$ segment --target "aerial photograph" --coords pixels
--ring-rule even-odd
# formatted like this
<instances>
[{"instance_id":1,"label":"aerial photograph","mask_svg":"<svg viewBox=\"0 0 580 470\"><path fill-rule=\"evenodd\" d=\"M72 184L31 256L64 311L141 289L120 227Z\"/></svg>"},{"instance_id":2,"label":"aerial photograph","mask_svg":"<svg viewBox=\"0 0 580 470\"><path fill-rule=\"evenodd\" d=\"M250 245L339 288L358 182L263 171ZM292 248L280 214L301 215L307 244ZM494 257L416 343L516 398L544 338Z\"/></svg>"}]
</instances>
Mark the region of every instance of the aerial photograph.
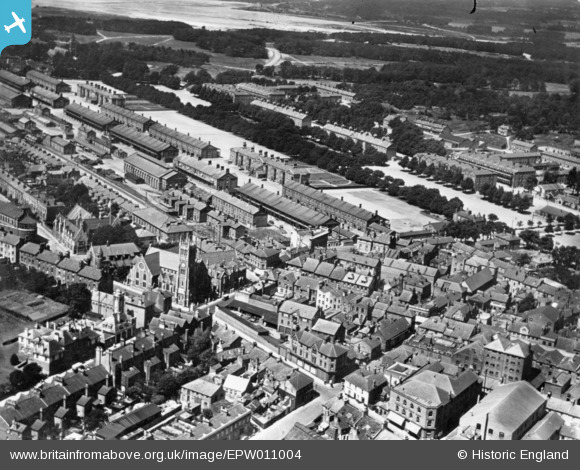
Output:
<instances>
[{"instance_id":1,"label":"aerial photograph","mask_svg":"<svg viewBox=\"0 0 580 470\"><path fill-rule=\"evenodd\" d=\"M28 44L5 47L0 54L0 440L287 440L580 440L580 1L574 0L91 0L32 0L32 21L15 11L1 18L2 39L32 32Z\"/></svg>"}]
</instances>

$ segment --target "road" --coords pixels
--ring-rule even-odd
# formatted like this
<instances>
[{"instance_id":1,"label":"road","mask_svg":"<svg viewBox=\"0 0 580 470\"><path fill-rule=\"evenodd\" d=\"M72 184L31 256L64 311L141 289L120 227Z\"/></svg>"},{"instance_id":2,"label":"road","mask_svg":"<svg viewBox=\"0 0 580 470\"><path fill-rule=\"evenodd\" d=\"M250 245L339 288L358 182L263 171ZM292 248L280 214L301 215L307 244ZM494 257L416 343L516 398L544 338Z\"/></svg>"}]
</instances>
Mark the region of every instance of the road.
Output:
<instances>
[{"instance_id":1,"label":"road","mask_svg":"<svg viewBox=\"0 0 580 470\"><path fill-rule=\"evenodd\" d=\"M267 47L269 60L264 64L265 67L272 66L276 66L280 63L282 62L282 55L280 51L276 49L271 47Z\"/></svg>"}]
</instances>

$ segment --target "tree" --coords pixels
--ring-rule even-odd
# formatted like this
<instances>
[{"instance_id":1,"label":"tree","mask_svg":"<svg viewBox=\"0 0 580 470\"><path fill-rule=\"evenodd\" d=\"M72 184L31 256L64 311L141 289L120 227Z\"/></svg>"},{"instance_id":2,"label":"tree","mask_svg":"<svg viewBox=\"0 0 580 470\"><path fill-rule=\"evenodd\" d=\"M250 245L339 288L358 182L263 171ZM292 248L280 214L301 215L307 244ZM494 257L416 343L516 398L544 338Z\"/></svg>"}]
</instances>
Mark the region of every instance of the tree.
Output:
<instances>
[{"instance_id":1,"label":"tree","mask_svg":"<svg viewBox=\"0 0 580 470\"><path fill-rule=\"evenodd\" d=\"M94 407L91 411L86 414L84 418L84 422L86 430L92 431L101 427L103 423L107 421L107 415L102 407Z\"/></svg>"},{"instance_id":2,"label":"tree","mask_svg":"<svg viewBox=\"0 0 580 470\"><path fill-rule=\"evenodd\" d=\"M553 228L552 224L548 224L544 229L545 233L553 233L554 231L554 226Z\"/></svg>"},{"instance_id":3,"label":"tree","mask_svg":"<svg viewBox=\"0 0 580 470\"><path fill-rule=\"evenodd\" d=\"M492 213L491 213L487 216L487 220L491 222L496 222L500 219L499 218L496 214Z\"/></svg>"},{"instance_id":4,"label":"tree","mask_svg":"<svg viewBox=\"0 0 580 470\"><path fill-rule=\"evenodd\" d=\"M207 420L211 420L211 419L213 416L213 411L210 409L212 408L203 408L201 414L202 412L202 417Z\"/></svg>"},{"instance_id":5,"label":"tree","mask_svg":"<svg viewBox=\"0 0 580 470\"><path fill-rule=\"evenodd\" d=\"M13 366L15 366L19 364L20 363L20 359L18 357L15 353L11 355L10 360L10 364Z\"/></svg>"},{"instance_id":6,"label":"tree","mask_svg":"<svg viewBox=\"0 0 580 470\"><path fill-rule=\"evenodd\" d=\"M557 182L558 176L553 172L549 170L545 172L543 177L542 184L553 184Z\"/></svg>"},{"instance_id":7,"label":"tree","mask_svg":"<svg viewBox=\"0 0 580 470\"><path fill-rule=\"evenodd\" d=\"M207 357L202 357L202 353L212 348L210 330L201 331L198 329L191 338L189 342L189 347L187 351L187 359L192 362L193 365L196 366L202 363L202 359L206 361L208 360Z\"/></svg>"},{"instance_id":8,"label":"tree","mask_svg":"<svg viewBox=\"0 0 580 470\"><path fill-rule=\"evenodd\" d=\"M9 382L12 388L17 391L25 390L26 379L24 374L21 370L17 369L10 373L9 378Z\"/></svg>"},{"instance_id":9,"label":"tree","mask_svg":"<svg viewBox=\"0 0 580 470\"><path fill-rule=\"evenodd\" d=\"M517 257L516 264L521 267L528 265L532 260L530 255L526 253L522 253L518 258Z\"/></svg>"},{"instance_id":10,"label":"tree","mask_svg":"<svg viewBox=\"0 0 580 470\"><path fill-rule=\"evenodd\" d=\"M56 298L56 301L70 306L70 315L74 318L80 318L85 313L89 312L92 307L92 294L91 292L84 283L74 283L62 289L60 293Z\"/></svg>"},{"instance_id":11,"label":"tree","mask_svg":"<svg viewBox=\"0 0 580 470\"><path fill-rule=\"evenodd\" d=\"M532 204L532 200L530 197L526 197L522 196L519 202L517 207L519 212L525 212L530 208Z\"/></svg>"},{"instance_id":12,"label":"tree","mask_svg":"<svg viewBox=\"0 0 580 470\"><path fill-rule=\"evenodd\" d=\"M531 176L527 178L524 184L524 188L529 191L533 190L533 189L537 184L537 179L535 176Z\"/></svg>"},{"instance_id":13,"label":"tree","mask_svg":"<svg viewBox=\"0 0 580 470\"><path fill-rule=\"evenodd\" d=\"M155 389L156 394L163 395L166 399L170 399L176 396L181 386L178 381L176 377L170 372L165 372L158 380Z\"/></svg>"},{"instance_id":14,"label":"tree","mask_svg":"<svg viewBox=\"0 0 580 470\"><path fill-rule=\"evenodd\" d=\"M474 187L474 183L472 179L468 177L468 178L463 179L462 184L461 182L461 187L464 192L469 192L473 191Z\"/></svg>"},{"instance_id":15,"label":"tree","mask_svg":"<svg viewBox=\"0 0 580 470\"><path fill-rule=\"evenodd\" d=\"M98 228L94 233L91 239L91 243L96 246L99 245L105 245L110 243L114 244L123 243L130 243L132 242L136 244L140 241L136 234L134 228L129 225L122 226L122 225L113 226L109 225L105 225Z\"/></svg>"},{"instance_id":16,"label":"tree","mask_svg":"<svg viewBox=\"0 0 580 470\"><path fill-rule=\"evenodd\" d=\"M490 183L486 182L482 184L479 191L482 196L486 198L487 194L492 187L492 186Z\"/></svg>"},{"instance_id":17,"label":"tree","mask_svg":"<svg viewBox=\"0 0 580 470\"><path fill-rule=\"evenodd\" d=\"M575 228L576 222L576 218L573 214L569 213L564 217L564 229L567 231L573 230Z\"/></svg>"},{"instance_id":18,"label":"tree","mask_svg":"<svg viewBox=\"0 0 580 470\"><path fill-rule=\"evenodd\" d=\"M525 312L531 310L535 308L536 302L536 301L533 294L532 293L528 293L525 298L521 300L518 305L518 310L521 314L521 312Z\"/></svg>"},{"instance_id":19,"label":"tree","mask_svg":"<svg viewBox=\"0 0 580 470\"><path fill-rule=\"evenodd\" d=\"M409 160L408 156L404 156L399 162L399 164L402 168L406 168L408 166L409 162Z\"/></svg>"}]
</instances>

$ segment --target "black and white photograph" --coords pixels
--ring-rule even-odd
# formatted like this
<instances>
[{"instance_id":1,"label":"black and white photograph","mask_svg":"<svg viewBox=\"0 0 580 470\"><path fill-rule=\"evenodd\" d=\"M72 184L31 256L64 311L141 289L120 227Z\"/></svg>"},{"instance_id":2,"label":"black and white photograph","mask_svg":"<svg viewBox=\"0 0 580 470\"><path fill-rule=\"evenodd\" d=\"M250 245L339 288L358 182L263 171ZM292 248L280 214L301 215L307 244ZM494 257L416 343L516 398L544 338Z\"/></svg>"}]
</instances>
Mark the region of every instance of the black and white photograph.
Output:
<instances>
[{"instance_id":1,"label":"black and white photograph","mask_svg":"<svg viewBox=\"0 0 580 470\"><path fill-rule=\"evenodd\" d=\"M31 33L28 44L7 46L0 53L0 441L573 441L580 440L580 1L573 0L116 0L32 0L31 17L8 6L0 30L3 42ZM567 450L546 448L536 461L568 460ZM468 460L496 458L469 452ZM388 450L403 444L374 444Z\"/></svg>"}]
</instances>

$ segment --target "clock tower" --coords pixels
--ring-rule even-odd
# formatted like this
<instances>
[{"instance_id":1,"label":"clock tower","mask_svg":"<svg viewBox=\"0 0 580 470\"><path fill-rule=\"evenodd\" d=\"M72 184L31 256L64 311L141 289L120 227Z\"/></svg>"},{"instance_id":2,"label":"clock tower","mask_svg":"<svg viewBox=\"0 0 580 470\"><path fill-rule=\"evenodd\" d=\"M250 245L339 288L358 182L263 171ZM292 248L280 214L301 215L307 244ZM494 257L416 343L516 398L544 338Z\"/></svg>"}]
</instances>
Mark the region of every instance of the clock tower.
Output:
<instances>
[{"instance_id":1,"label":"clock tower","mask_svg":"<svg viewBox=\"0 0 580 470\"><path fill-rule=\"evenodd\" d=\"M179 245L179 263L177 275L175 295L174 302L183 307L189 308L191 301L191 294L190 285L192 281L192 277L195 271L195 266L196 248L189 235L186 235L181 237Z\"/></svg>"}]
</instances>

